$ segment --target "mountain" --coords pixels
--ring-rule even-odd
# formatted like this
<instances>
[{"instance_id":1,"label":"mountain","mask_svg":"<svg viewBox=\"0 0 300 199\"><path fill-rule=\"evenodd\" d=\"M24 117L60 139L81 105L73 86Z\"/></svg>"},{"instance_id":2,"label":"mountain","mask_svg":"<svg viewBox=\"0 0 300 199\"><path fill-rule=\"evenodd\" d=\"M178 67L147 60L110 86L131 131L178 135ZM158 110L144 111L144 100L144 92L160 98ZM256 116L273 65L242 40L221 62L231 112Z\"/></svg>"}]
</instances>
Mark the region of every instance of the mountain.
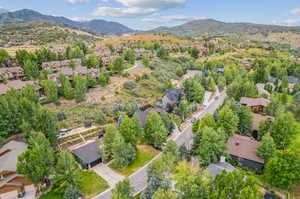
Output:
<instances>
[{"instance_id":1,"label":"mountain","mask_svg":"<svg viewBox=\"0 0 300 199\"><path fill-rule=\"evenodd\" d=\"M81 22L74 21L65 17L58 17L49 15L45 15L35 11L27 9L22 9L24 10L20 10L12 12L7 12L0 14L0 26L4 26L10 24L14 24L18 23L23 24L29 23L37 21L43 21L54 22L66 25L74 28L86 30L98 34L118 34L116 35L122 34L131 33L135 31L119 23L115 22L111 22L103 20L93 20L89 21Z\"/></svg>"},{"instance_id":2,"label":"mountain","mask_svg":"<svg viewBox=\"0 0 300 199\"><path fill-rule=\"evenodd\" d=\"M0 8L0 14L2 14L8 12L6 9Z\"/></svg>"},{"instance_id":3,"label":"mountain","mask_svg":"<svg viewBox=\"0 0 300 199\"><path fill-rule=\"evenodd\" d=\"M261 34L265 34L277 32L293 32L300 33L300 27L291 27L272 25L255 24L249 23L227 23L219 21L212 19L204 19L200 20L195 20L178 26L172 27L160 27L147 32L153 33L157 33L172 34L180 36L197 36L207 34L215 34L219 35L234 34L257 34L257 33Z\"/></svg>"}]
</instances>

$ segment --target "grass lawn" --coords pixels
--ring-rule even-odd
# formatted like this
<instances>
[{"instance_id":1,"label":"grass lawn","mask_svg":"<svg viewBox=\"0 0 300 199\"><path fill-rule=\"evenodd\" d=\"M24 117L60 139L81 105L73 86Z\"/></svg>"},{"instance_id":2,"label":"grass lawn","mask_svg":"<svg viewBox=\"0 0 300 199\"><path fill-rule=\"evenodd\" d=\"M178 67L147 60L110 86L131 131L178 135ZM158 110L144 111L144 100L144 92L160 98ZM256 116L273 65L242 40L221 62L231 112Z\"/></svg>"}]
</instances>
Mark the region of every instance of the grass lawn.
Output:
<instances>
[{"instance_id":1,"label":"grass lawn","mask_svg":"<svg viewBox=\"0 0 300 199\"><path fill-rule=\"evenodd\" d=\"M293 150L300 150L300 123L298 123L297 132L298 132L295 138L292 142L292 143L289 148L291 148Z\"/></svg>"},{"instance_id":2,"label":"grass lawn","mask_svg":"<svg viewBox=\"0 0 300 199\"><path fill-rule=\"evenodd\" d=\"M93 197L109 188L109 187L106 181L99 176L94 172L90 171L81 171L80 176L80 180L81 180L79 188L80 190L85 196L88 199Z\"/></svg>"},{"instance_id":3,"label":"grass lawn","mask_svg":"<svg viewBox=\"0 0 300 199\"><path fill-rule=\"evenodd\" d=\"M41 199L63 199L63 195L58 193L56 193L52 191L49 192L45 194L38 198Z\"/></svg>"},{"instance_id":4,"label":"grass lawn","mask_svg":"<svg viewBox=\"0 0 300 199\"><path fill-rule=\"evenodd\" d=\"M125 176L129 176L130 175L146 164L158 154L160 152L149 146L140 145L142 146L137 146L137 155L136 160L126 167L120 169L116 168L116 167L113 162L109 165L110 168Z\"/></svg>"}]
</instances>

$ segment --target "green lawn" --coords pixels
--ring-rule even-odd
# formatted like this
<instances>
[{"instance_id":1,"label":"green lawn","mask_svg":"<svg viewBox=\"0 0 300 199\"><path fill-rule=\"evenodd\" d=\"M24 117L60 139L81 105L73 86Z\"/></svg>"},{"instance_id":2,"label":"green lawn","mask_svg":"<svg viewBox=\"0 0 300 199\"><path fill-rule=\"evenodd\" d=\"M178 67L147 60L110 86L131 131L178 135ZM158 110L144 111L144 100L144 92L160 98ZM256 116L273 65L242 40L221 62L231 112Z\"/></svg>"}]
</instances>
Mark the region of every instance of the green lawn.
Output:
<instances>
[{"instance_id":1,"label":"green lawn","mask_svg":"<svg viewBox=\"0 0 300 199\"><path fill-rule=\"evenodd\" d=\"M81 180L79 188L80 190L84 195L87 199L91 198L104 191L109 188L109 187L106 181L99 176L94 172L90 171L81 171L80 176L80 180Z\"/></svg>"},{"instance_id":2,"label":"green lawn","mask_svg":"<svg viewBox=\"0 0 300 199\"><path fill-rule=\"evenodd\" d=\"M63 195L58 193L56 193L52 191L49 192L45 194L38 198L41 199L63 199Z\"/></svg>"},{"instance_id":3,"label":"green lawn","mask_svg":"<svg viewBox=\"0 0 300 199\"><path fill-rule=\"evenodd\" d=\"M291 145L290 146L291 149L296 150L300 150L300 123L298 123L297 132L298 132L294 140L293 140Z\"/></svg>"},{"instance_id":4,"label":"green lawn","mask_svg":"<svg viewBox=\"0 0 300 199\"><path fill-rule=\"evenodd\" d=\"M136 160L126 167L120 169L116 168L116 167L113 162L109 165L110 168L125 176L129 176L130 175L146 164L158 154L160 152L149 146L137 146L137 155Z\"/></svg>"}]
</instances>

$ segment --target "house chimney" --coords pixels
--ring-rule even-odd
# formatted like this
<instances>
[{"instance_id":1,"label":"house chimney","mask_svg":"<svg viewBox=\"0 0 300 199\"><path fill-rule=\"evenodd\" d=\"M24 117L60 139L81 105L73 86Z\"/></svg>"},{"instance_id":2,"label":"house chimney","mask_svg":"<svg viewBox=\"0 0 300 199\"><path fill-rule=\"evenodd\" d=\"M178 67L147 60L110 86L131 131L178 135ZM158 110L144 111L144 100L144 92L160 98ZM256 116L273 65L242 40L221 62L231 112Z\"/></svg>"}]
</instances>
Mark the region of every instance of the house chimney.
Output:
<instances>
[{"instance_id":1,"label":"house chimney","mask_svg":"<svg viewBox=\"0 0 300 199\"><path fill-rule=\"evenodd\" d=\"M223 163L227 162L226 161L226 157L225 156L221 156L220 158L220 162Z\"/></svg>"}]
</instances>

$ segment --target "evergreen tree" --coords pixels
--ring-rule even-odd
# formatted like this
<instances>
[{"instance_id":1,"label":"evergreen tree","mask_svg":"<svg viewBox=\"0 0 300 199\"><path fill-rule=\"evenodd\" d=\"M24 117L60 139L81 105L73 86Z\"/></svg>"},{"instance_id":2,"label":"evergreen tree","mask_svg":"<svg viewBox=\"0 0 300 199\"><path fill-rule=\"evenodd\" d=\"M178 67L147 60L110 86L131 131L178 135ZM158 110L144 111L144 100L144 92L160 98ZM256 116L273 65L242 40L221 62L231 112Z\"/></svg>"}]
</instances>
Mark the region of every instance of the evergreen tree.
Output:
<instances>
[{"instance_id":1,"label":"evergreen tree","mask_svg":"<svg viewBox=\"0 0 300 199\"><path fill-rule=\"evenodd\" d=\"M236 114L232 111L228 105L226 105L219 111L218 112L218 117L217 122L219 127L223 128L223 129L228 137L234 135L236 132L237 134L239 119Z\"/></svg>"},{"instance_id":2,"label":"evergreen tree","mask_svg":"<svg viewBox=\"0 0 300 199\"><path fill-rule=\"evenodd\" d=\"M41 84L44 90L45 95L48 97L49 101L54 103L58 103L58 92L57 87L54 81L50 79L49 80L45 80L41 81Z\"/></svg>"},{"instance_id":3,"label":"evergreen tree","mask_svg":"<svg viewBox=\"0 0 300 199\"><path fill-rule=\"evenodd\" d=\"M269 133L268 133L263 136L261 141L260 144L259 148L257 150L257 155L262 158L266 160L267 160L274 156L274 154L276 150L276 145L273 139L270 135Z\"/></svg>"},{"instance_id":4,"label":"evergreen tree","mask_svg":"<svg viewBox=\"0 0 300 199\"><path fill-rule=\"evenodd\" d=\"M104 161L106 161L112 158L113 152L112 153L112 148L115 138L119 132L117 128L113 125L108 125L105 129L104 139L103 140L103 145L101 149L100 147L100 152L102 157Z\"/></svg>"},{"instance_id":5,"label":"evergreen tree","mask_svg":"<svg viewBox=\"0 0 300 199\"><path fill-rule=\"evenodd\" d=\"M129 143L126 143L123 137L119 134L118 133L114 140L112 147L112 151L114 160L114 165L118 167L118 168L122 168L128 165L136 159L136 151L134 147Z\"/></svg>"},{"instance_id":6,"label":"evergreen tree","mask_svg":"<svg viewBox=\"0 0 300 199\"><path fill-rule=\"evenodd\" d=\"M133 199L133 197L131 195L132 188L131 187L128 179L126 179L122 181L117 184L115 189L112 192L112 199Z\"/></svg>"}]
</instances>

